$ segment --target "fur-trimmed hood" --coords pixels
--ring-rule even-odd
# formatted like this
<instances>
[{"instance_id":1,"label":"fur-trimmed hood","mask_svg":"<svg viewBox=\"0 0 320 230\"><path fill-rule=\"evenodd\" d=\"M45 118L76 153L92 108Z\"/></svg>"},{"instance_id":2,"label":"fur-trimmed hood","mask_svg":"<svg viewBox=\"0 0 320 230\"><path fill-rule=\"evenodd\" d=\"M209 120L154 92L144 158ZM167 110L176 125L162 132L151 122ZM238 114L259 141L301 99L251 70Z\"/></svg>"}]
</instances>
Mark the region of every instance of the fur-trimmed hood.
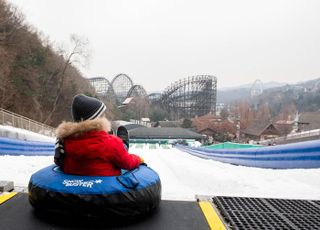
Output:
<instances>
[{"instance_id":1,"label":"fur-trimmed hood","mask_svg":"<svg viewBox=\"0 0 320 230\"><path fill-rule=\"evenodd\" d=\"M82 122L63 122L58 126L56 130L56 134L57 138L61 139L72 136L77 136L82 134L82 133L94 130L99 131L103 130L104 131L108 132L111 130L111 126L110 121L105 118L97 118L99 119L80 121Z\"/></svg>"}]
</instances>

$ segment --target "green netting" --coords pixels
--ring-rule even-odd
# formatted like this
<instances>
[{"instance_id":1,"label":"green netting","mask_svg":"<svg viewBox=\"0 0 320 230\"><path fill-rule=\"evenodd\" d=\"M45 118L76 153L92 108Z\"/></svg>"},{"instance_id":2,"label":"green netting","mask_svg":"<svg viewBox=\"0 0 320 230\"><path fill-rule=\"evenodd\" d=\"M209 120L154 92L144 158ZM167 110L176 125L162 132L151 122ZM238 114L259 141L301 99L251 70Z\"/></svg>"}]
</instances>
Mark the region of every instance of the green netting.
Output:
<instances>
[{"instance_id":1,"label":"green netting","mask_svg":"<svg viewBox=\"0 0 320 230\"><path fill-rule=\"evenodd\" d=\"M214 144L209 146L204 146L202 147L213 149L238 149L249 148L260 147L264 147L260 145L244 144L242 144L229 142L225 142L225 143Z\"/></svg>"},{"instance_id":2,"label":"green netting","mask_svg":"<svg viewBox=\"0 0 320 230\"><path fill-rule=\"evenodd\" d=\"M160 139L130 139L130 143L140 143L142 144L147 143L154 144L158 144L160 143L161 145L166 144L168 144L168 140Z\"/></svg>"}]
</instances>

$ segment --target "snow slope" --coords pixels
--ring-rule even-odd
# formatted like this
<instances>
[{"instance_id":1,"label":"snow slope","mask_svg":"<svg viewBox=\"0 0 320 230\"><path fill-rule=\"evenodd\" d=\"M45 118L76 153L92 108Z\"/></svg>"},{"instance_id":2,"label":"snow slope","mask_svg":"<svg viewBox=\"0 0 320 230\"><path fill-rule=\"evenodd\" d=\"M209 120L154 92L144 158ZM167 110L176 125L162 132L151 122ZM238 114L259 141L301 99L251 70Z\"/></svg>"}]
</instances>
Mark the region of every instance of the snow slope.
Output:
<instances>
[{"instance_id":1,"label":"snow slope","mask_svg":"<svg viewBox=\"0 0 320 230\"><path fill-rule=\"evenodd\" d=\"M55 138L46 136L41 134L40 134L30 131L22 129L9 126L1 125L0 126L0 137L5 137L17 139L21 140L36 141L40 141L53 143L55 142Z\"/></svg>"},{"instance_id":2,"label":"snow slope","mask_svg":"<svg viewBox=\"0 0 320 230\"><path fill-rule=\"evenodd\" d=\"M143 157L148 165L159 173L162 183L162 198L169 200L194 200L195 195L212 195L235 196L260 197L277 198L304 199L320 199L320 169L304 169L284 170L262 169L231 165L204 159L193 156L176 149L162 149L161 147L156 149L149 149L147 145L144 149L133 147L129 151ZM10 180L14 181L16 186L27 186L30 176L36 171L53 163L53 156L37 156L33 157L19 156L0 156L0 180Z\"/></svg>"},{"instance_id":3,"label":"snow slope","mask_svg":"<svg viewBox=\"0 0 320 230\"><path fill-rule=\"evenodd\" d=\"M320 169L305 169L283 170L263 169L238 166L217 162L196 157L176 149L168 150L146 150L140 151L134 148L131 152L139 154L143 157L150 167L154 168L159 173L163 186L163 197L167 199L180 199L193 200L195 195L212 195L235 196L260 197L303 199L320 199Z\"/></svg>"}]
</instances>

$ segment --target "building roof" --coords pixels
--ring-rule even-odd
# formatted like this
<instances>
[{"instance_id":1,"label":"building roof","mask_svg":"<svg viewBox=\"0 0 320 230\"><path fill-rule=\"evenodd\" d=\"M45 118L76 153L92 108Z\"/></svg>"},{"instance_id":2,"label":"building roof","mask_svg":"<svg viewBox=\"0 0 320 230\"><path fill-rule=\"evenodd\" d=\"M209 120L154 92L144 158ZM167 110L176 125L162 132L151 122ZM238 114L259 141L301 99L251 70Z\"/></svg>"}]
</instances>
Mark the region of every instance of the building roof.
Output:
<instances>
[{"instance_id":1,"label":"building roof","mask_svg":"<svg viewBox=\"0 0 320 230\"><path fill-rule=\"evenodd\" d=\"M133 97L129 97L125 99L122 103L122 105L127 105L131 103L133 99Z\"/></svg>"},{"instance_id":2,"label":"building roof","mask_svg":"<svg viewBox=\"0 0 320 230\"><path fill-rule=\"evenodd\" d=\"M155 127L181 127L182 123L182 121L180 120L176 121L159 121L155 123Z\"/></svg>"},{"instance_id":3,"label":"building roof","mask_svg":"<svg viewBox=\"0 0 320 230\"><path fill-rule=\"evenodd\" d=\"M204 137L200 134L187 129L181 128L171 128L173 127L165 128L149 128L141 127L131 130L129 130L129 134L130 138L135 139L201 139Z\"/></svg>"},{"instance_id":4,"label":"building roof","mask_svg":"<svg viewBox=\"0 0 320 230\"><path fill-rule=\"evenodd\" d=\"M145 127L145 126L138 124L132 123L134 122L129 122L121 120L117 120L115 121L110 122L112 123L112 128L113 128L115 132L117 128L121 126L125 127L128 131L132 129L143 127Z\"/></svg>"},{"instance_id":5,"label":"building roof","mask_svg":"<svg viewBox=\"0 0 320 230\"><path fill-rule=\"evenodd\" d=\"M209 114L202 115L204 116L199 116L196 118L193 119L204 120L220 120L222 119L218 116L208 113Z\"/></svg>"},{"instance_id":6,"label":"building roof","mask_svg":"<svg viewBox=\"0 0 320 230\"><path fill-rule=\"evenodd\" d=\"M299 117L299 121L298 121L300 124L304 124L304 130L307 130L320 129L320 111L316 112L307 112L301 113Z\"/></svg>"},{"instance_id":7,"label":"building roof","mask_svg":"<svg viewBox=\"0 0 320 230\"><path fill-rule=\"evenodd\" d=\"M141 121L144 122L150 122L150 118L146 117L147 118L141 118Z\"/></svg>"},{"instance_id":8,"label":"building roof","mask_svg":"<svg viewBox=\"0 0 320 230\"><path fill-rule=\"evenodd\" d=\"M274 124L274 125L279 132L280 134L280 135L284 136L282 135L287 135L292 131L293 127L293 122L289 123L289 121L286 125L285 123L280 124L282 123L279 124L279 123Z\"/></svg>"},{"instance_id":9,"label":"building roof","mask_svg":"<svg viewBox=\"0 0 320 230\"><path fill-rule=\"evenodd\" d=\"M138 124L128 124L124 126L128 131L134 129L138 128L145 127L145 126Z\"/></svg>"},{"instance_id":10,"label":"building roof","mask_svg":"<svg viewBox=\"0 0 320 230\"><path fill-rule=\"evenodd\" d=\"M275 126L269 121L264 121L256 120L252 122L251 122L247 128L241 131L242 133L254 136L260 136L265 130L271 126L275 129L275 133L276 131L279 135L279 132Z\"/></svg>"},{"instance_id":11,"label":"building roof","mask_svg":"<svg viewBox=\"0 0 320 230\"><path fill-rule=\"evenodd\" d=\"M215 132L215 130L213 130L213 129L209 127L206 127L198 131L200 133L204 133L202 132L208 131Z\"/></svg>"},{"instance_id":12,"label":"building roof","mask_svg":"<svg viewBox=\"0 0 320 230\"><path fill-rule=\"evenodd\" d=\"M222 119L219 117L211 114L208 114L192 119L192 126L196 128L198 131L203 130L209 127L214 124L218 124L222 122Z\"/></svg>"}]
</instances>

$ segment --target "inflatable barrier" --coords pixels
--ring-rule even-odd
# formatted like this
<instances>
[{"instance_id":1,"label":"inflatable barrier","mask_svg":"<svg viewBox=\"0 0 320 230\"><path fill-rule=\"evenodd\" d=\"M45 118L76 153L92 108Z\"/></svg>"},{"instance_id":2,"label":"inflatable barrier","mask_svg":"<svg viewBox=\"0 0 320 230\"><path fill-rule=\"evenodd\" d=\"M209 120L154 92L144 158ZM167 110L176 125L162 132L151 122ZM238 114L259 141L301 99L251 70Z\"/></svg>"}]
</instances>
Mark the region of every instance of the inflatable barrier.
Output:
<instances>
[{"instance_id":1,"label":"inflatable barrier","mask_svg":"<svg viewBox=\"0 0 320 230\"><path fill-rule=\"evenodd\" d=\"M197 148L179 145L175 146L179 149L196 156L204 158L232 164L246 166L264 168L282 169L303 168L320 168L320 139L315 141L312 141L290 144L258 148L240 149L217 149Z\"/></svg>"},{"instance_id":2,"label":"inflatable barrier","mask_svg":"<svg viewBox=\"0 0 320 230\"><path fill-rule=\"evenodd\" d=\"M54 153L54 143L42 142L31 141L27 141L15 139L0 137L0 155L20 155L33 156L35 155L40 156L44 156L53 155Z\"/></svg>"},{"instance_id":3,"label":"inflatable barrier","mask_svg":"<svg viewBox=\"0 0 320 230\"><path fill-rule=\"evenodd\" d=\"M212 149L237 149L252 148L265 147L261 145L244 144L235 143L231 142L225 142L223 143L215 144L206 146L202 146L205 148Z\"/></svg>"},{"instance_id":4,"label":"inflatable barrier","mask_svg":"<svg viewBox=\"0 0 320 230\"><path fill-rule=\"evenodd\" d=\"M32 175L28 186L30 203L37 210L50 212L56 214L91 217L105 217L109 218L118 217L133 217L142 216L150 212L159 206L161 198L161 183L158 174L153 170L145 165L141 165L137 168L131 171L127 171L119 176L85 176L64 174L57 166L53 165L40 170Z\"/></svg>"}]
</instances>

